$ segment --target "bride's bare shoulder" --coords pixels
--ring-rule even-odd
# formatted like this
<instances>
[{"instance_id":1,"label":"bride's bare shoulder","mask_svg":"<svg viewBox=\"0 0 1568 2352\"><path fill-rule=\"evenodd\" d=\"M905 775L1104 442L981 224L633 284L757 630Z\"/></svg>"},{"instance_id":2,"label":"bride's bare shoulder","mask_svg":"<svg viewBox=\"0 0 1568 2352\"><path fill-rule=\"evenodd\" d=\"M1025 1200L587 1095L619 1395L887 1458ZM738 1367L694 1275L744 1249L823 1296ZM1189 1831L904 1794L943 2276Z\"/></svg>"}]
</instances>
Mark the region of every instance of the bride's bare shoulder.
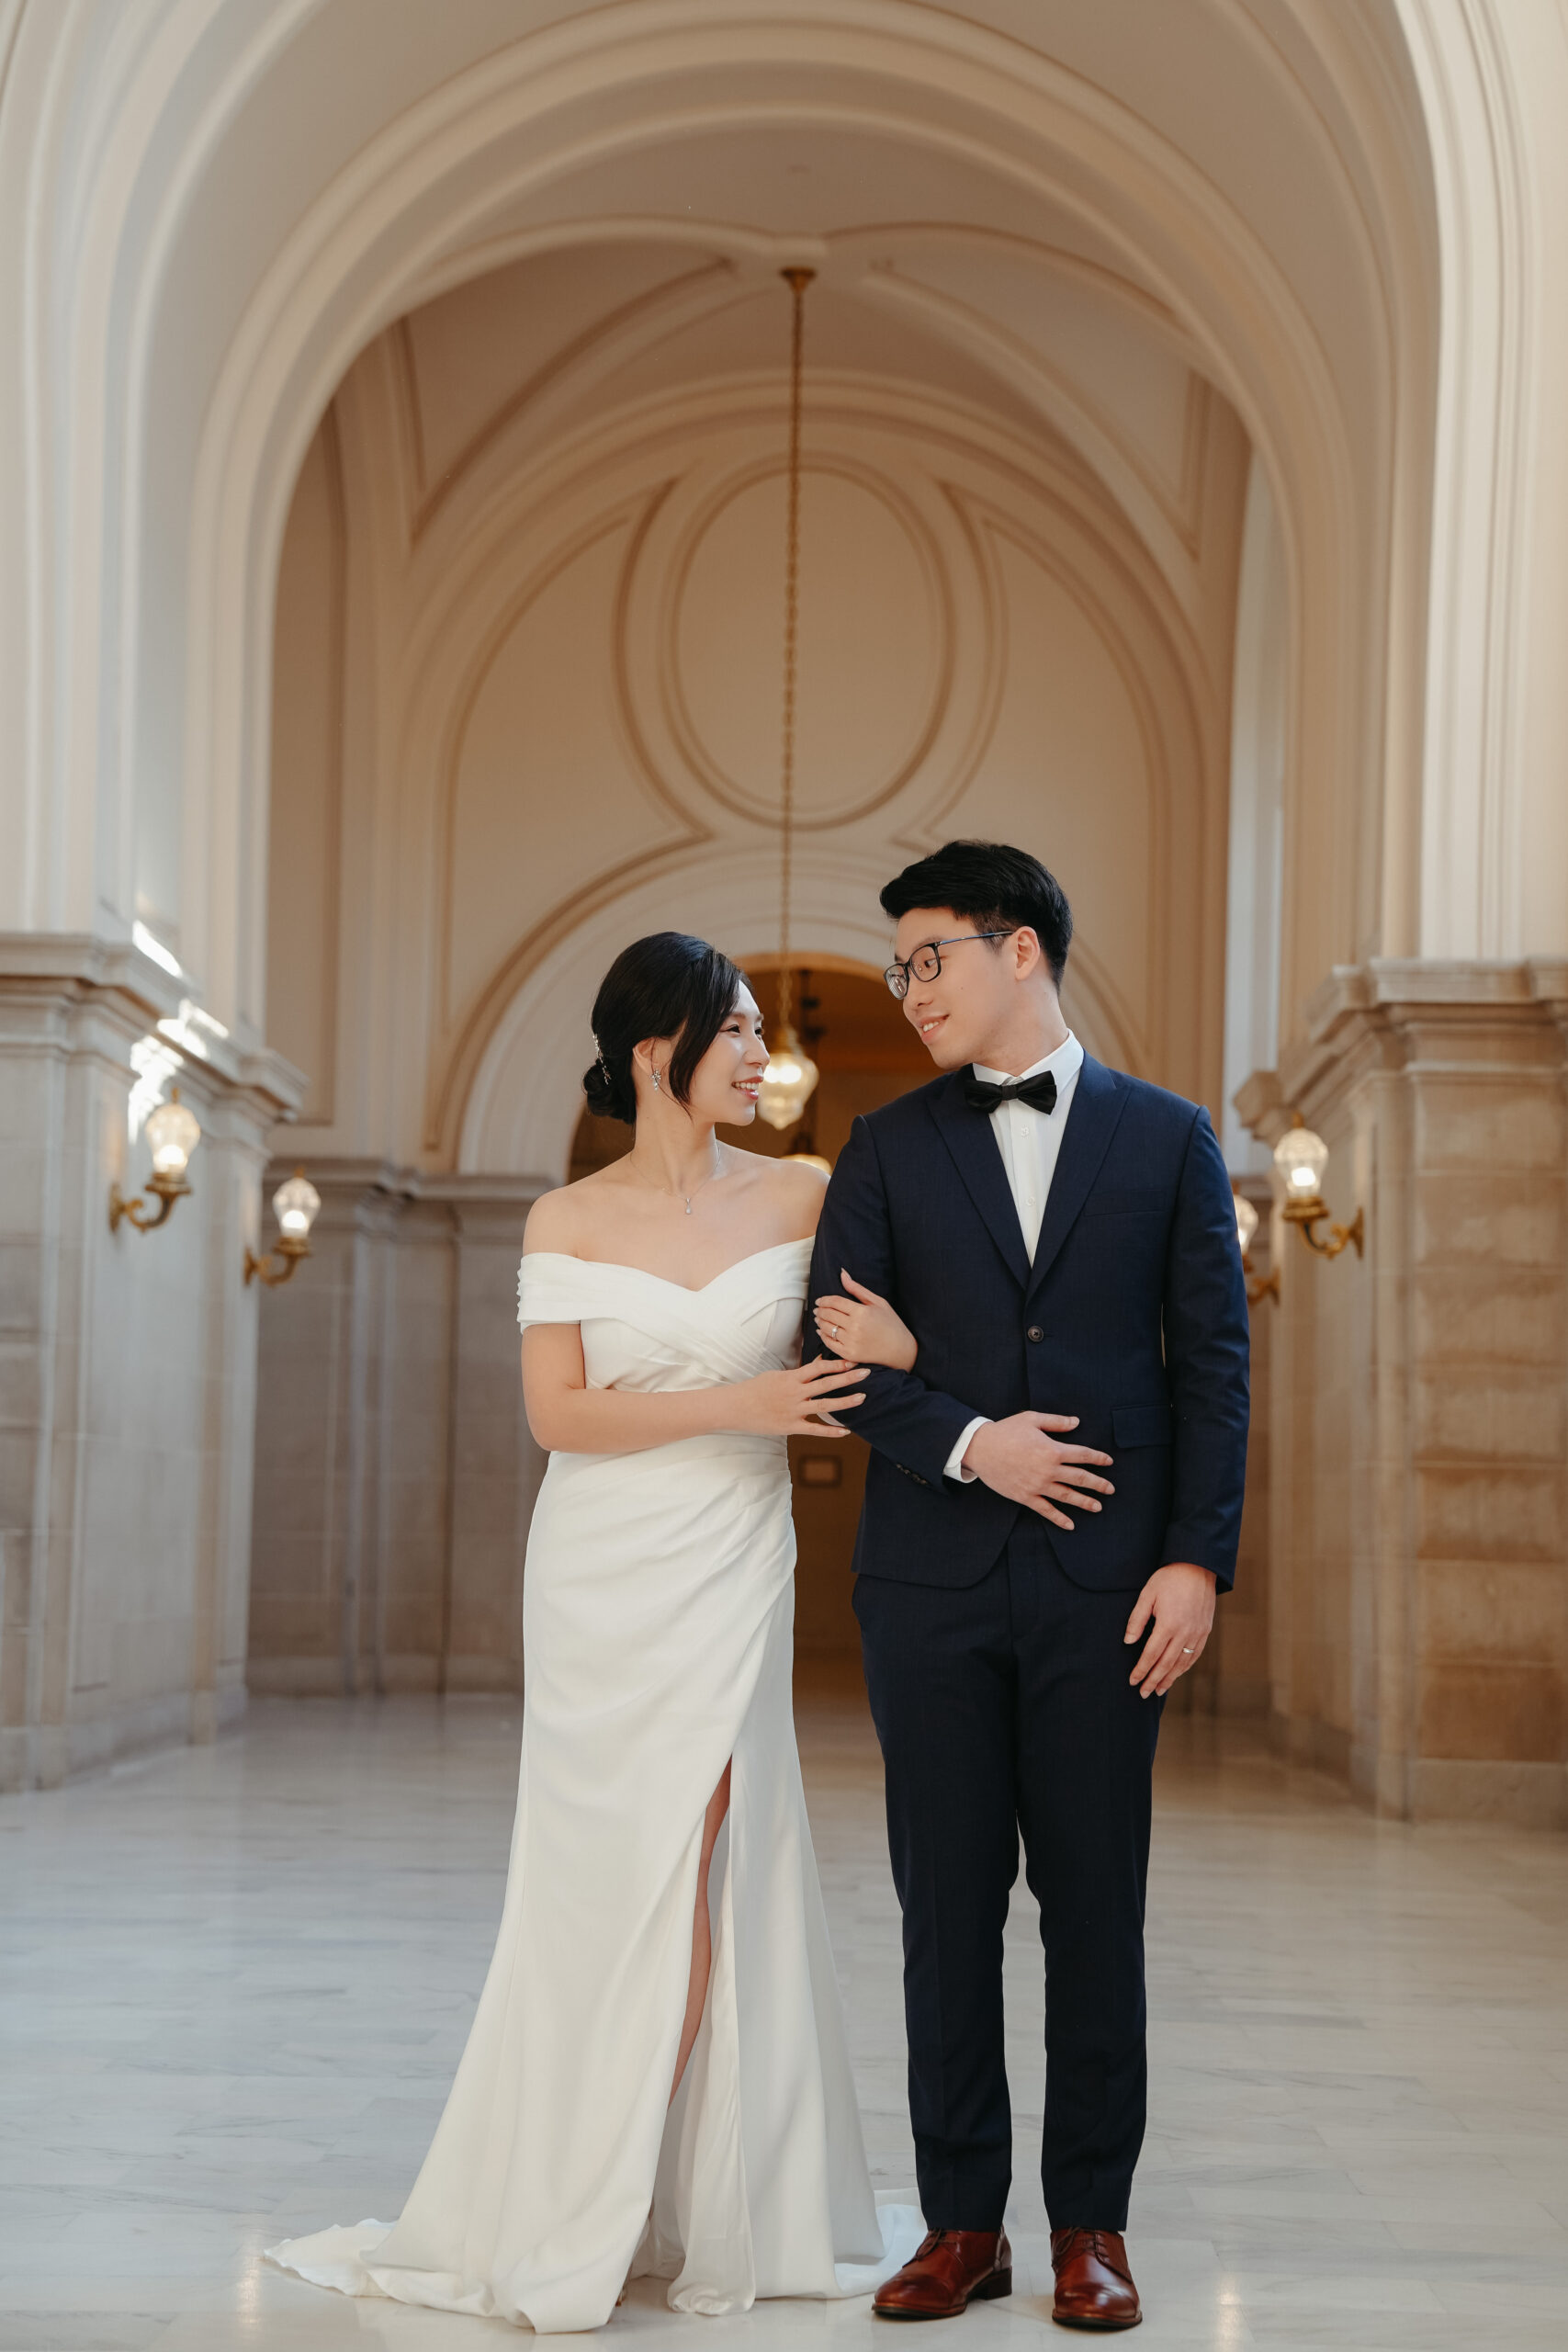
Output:
<instances>
[{"instance_id":1,"label":"bride's bare shoulder","mask_svg":"<svg viewBox=\"0 0 1568 2352\"><path fill-rule=\"evenodd\" d=\"M826 1172L799 1159L773 1159L748 1154L759 1161L758 1180L770 1208L788 1227L786 1238L807 1238L815 1234L829 1179Z\"/></svg>"},{"instance_id":2,"label":"bride's bare shoulder","mask_svg":"<svg viewBox=\"0 0 1568 2352\"><path fill-rule=\"evenodd\" d=\"M530 1209L525 1228L524 1253L545 1251L571 1255L592 1254L584 1250L583 1243L594 1223L595 1194L606 1170L600 1170L539 1195ZM602 1214L604 1204L597 1203Z\"/></svg>"}]
</instances>

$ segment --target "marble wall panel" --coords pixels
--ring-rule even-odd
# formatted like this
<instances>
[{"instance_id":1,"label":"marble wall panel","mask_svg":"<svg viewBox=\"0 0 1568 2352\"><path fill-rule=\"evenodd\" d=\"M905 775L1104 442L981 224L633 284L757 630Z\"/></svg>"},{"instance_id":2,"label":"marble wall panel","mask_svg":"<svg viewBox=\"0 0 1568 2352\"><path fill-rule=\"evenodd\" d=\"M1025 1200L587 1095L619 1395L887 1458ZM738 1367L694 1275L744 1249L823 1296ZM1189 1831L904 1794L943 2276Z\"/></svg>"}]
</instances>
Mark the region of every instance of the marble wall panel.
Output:
<instances>
[{"instance_id":1,"label":"marble wall panel","mask_svg":"<svg viewBox=\"0 0 1568 2352\"><path fill-rule=\"evenodd\" d=\"M1443 1759L1491 1759L1502 1745L1509 1760L1536 1764L1559 1764L1563 1753L1564 1713L1562 1668L1556 1658L1537 1664L1501 1665L1475 1656L1462 1660L1427 1660L1422 1670L1418 1724L1419 1752L1424 1757Z\"/></svg>"},{"instance_id":2,"label":"marble wall panel","mask_svg":"<svg viewBox=\"0 0 1568 2352\"><path fill-rule=\"evenodd\" d=\"M1415 1481L1416 1549L1423 1557L1561 1561L1564 1547L1562 1464L1511 1460L1506 1463L1422 1464Z\"/></svg>"},{"instance_id":3,"label":"marble wall panel","mask_svg":"<svg viewBox=\"0 0 1568 2352\"><path fill-rule=\"evenodd\" d=\"M1520 1170L1496 1155L1470 1170L1420 1170L1416 1182L1416 1223L1412 1240L1416 1262L1449 1265L1469 1261L1490 1268L1554 1268L1562 1261L1564 1206L1561 1171Z\"/></svg>"},{"instance_id":4,"label":"marble wall panel","mask_svg":"<svg viewBox=\"0 0 1568 2352\"><path fill-rule=\"evenodd\" d=\"M1562 1351L1562 1323L1553 1284L1540 1283L1538 1268L1497 1262L1472 1264L1417 1264L1408 1267L1415 1360L1417 1363L1483 1357L1513 1363L1556 1367Z\"/></svg>"},{"instance_id":5,"label":"marble wall panel","mask_svg":"<svg viewBox=\"0 0 1568 2352\"><path fill-rule=\"evenodd\" d=\"M1429 1359L1413 1371L1411 1391L1414 1444L1420 1454L1502 1464L1532 1461L1559 1464L1568 1457L1568 1396L1561 1385L1542 1380L1539 1363L1460 1355L1450 1361Z\"/></svg>"},{"instance_id":6,"label":"marble wall panel","mask_svg":"<svg viewBox=\"0 0 1568 2352\"><path fill-rule=\"evenodd\" d=\"M323 1201L315 1255L265 1322L260 1359L249 1671L252 1687L271 1690L518 1690L522 1676L521 1594L528 1519L544 1464L523 1417L515 1309L516 1268L534 1184L512 1179L422 1178L360 1162L311 1164Z\"/></svg>"}]
</instances>

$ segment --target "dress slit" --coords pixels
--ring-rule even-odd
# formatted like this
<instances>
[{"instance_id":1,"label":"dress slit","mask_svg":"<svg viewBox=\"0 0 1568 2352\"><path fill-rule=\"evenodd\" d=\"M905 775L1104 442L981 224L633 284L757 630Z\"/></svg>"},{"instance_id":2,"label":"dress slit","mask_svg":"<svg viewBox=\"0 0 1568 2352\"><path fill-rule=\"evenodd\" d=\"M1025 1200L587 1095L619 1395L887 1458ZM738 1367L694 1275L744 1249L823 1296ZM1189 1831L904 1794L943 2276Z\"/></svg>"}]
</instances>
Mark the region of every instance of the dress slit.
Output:
<instances>
[{"instance_id":1,"label":"dress slit","mask_svg":"<svg viewBox=\"0 0 1568 2352\"><path fill-rule=\"evenodd\" d=\"M708 1816L722 1790L725 1797L724 1806L714 1827L713 1845L707 1849L705 1868L699 1847L698 1891L693 1905L691 1940L685 2004L682 2010L680 2040L683 2041L690 2010L692 1977L696 1954L699 1922L705 1911L707 1915L708 1962L692 2047L686 2051L683 2061L678 2059L679 2076L671 2087L669 2103L672 2107L694 2055L696 2032L700 2032L711 1984L716 1933L713 1918L713 1868L732 1803L734 1758L731 1752L704 1808L699 1833L702 1845L705 1845Z\"/></svg>"},{"instance_id":2,"label":"dress slit","mask_svg":"<svg viewBox=\"0 0 1568 2352\"><path fill-rule=\"evenodd\" d=\"M699 2027L676 2100L672 2102L656 2175L647 2262L633 2265L673 2280L667 2296L671 2308L714 2317L750 2311L756 2298L756 2274L746 2175L737 1970L736 1895L743 1846L743 1778L731 1753L729 1803L718 1826L709 1871L708 1904L712 1938L708 1980Z\"/></svg>"}]
</instances>

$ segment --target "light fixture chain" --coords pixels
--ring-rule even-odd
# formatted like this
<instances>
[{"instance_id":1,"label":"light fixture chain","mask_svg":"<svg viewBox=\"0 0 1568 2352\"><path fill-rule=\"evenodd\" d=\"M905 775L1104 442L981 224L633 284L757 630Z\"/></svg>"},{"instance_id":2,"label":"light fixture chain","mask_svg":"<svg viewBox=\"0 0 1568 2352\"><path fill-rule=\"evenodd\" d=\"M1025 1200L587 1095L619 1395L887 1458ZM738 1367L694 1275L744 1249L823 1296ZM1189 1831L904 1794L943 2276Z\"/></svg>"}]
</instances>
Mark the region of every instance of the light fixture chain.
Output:
<instances>
[{"instance_id":1,"label":"light fixture chain","mask_svg":"<svg viewBox=\"0 0 1568 2352\"><path fill-rule=\"evenodd\" d=\"M783 1031L792 1020L793 994L789 954L792 905L795 763L797 695L802 405L805 293L816 272L800 266L783 271L793 295L788 459L787 463L781 767L781 857L779 1021Z\"/></svg>"}]
</instances>

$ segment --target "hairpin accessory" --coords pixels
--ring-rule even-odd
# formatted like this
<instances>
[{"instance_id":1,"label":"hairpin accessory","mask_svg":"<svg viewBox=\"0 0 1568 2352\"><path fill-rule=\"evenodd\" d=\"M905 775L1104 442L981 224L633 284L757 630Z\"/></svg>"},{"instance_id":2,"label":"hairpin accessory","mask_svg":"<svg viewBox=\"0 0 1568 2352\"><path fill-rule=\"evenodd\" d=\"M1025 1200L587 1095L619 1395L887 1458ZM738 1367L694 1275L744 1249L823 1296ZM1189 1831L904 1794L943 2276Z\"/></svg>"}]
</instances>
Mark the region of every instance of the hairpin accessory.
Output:
<instances>
[{"instance_id":1,"label":"hairpin accessory","mask_svg":"<svg viewBox=\"0 0 1568 2352\"><path fill-rule=\"evenodd\" d=\"M592 1033L597 1065L606 1082L610 1082L610 1075L604 1055L596 1032Z\"/></svg>"}]
</instances>

